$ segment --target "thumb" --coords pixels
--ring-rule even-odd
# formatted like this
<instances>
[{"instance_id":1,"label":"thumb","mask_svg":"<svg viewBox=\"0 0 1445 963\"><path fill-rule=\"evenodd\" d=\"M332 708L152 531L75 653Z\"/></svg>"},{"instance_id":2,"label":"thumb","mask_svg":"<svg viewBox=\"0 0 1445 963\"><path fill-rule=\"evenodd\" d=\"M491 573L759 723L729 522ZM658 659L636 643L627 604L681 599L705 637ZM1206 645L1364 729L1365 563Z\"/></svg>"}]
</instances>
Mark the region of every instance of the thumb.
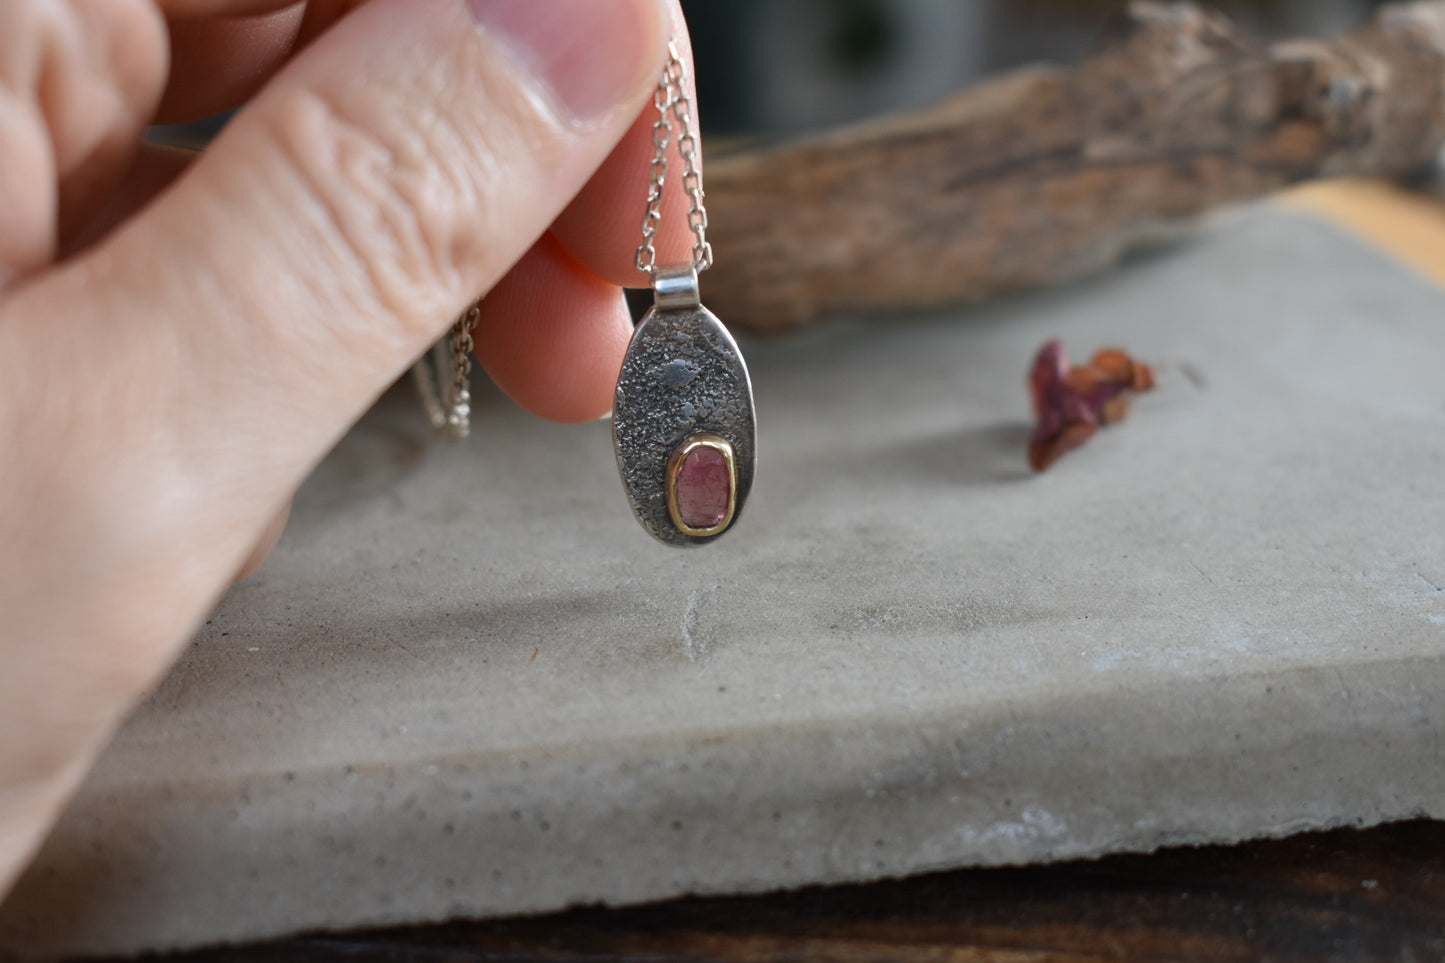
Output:
<instances>
[{"instance_id":1,"label":"thumb","mask_svg":"<svg viewBox=\"0 0 1445 963\"><path fill-rule=\"evenodd\" d=\"M194 369L212 395L223 384L245 403L247 423L292 422L296 457L306 464L431 343L464 305L492 286L516 263L590 177L635 117L659 70L668 16L658 0L377 0L361 5L283 72L222 136L188 181L111 250L115 284L160 314L188 319L202 339Z\"/></svg>"},{"instance_id":2,"label":"thumb","mask_svg":"<svg viewBox=\"0 0 1445 963\"><path fill-rule=\"evenodd\" d=\"M78 259L9 293L0 311L0 435L13 470L0 473L0 650L14 670L0 675L0 727L42 736L0 746L0 778L49 786L33 810L51 815L140 689L154 680L225 586L274 513L340 434L443 330L464 304L496 283L574 196L638 114L660 68L668 13L659 0L370 0L345 17L283 70L180 181L139 216ZM0 820L0 890L40 824Z\"/></svg>"}]
</instances>

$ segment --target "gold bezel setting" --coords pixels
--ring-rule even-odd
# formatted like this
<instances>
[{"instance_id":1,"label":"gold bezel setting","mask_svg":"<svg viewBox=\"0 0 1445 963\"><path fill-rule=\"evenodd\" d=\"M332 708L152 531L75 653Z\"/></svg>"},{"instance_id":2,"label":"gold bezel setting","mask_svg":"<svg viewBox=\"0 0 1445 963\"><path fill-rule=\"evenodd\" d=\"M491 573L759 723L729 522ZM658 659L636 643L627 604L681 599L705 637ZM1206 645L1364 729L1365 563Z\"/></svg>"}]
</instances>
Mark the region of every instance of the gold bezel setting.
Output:
<instances>
[{"instance_id":1,"label":"gold bezel setting","mask_svg":"<svg viewBox=\"0 0 1445 963\"><path fill-rule=\"evenodd\" d=\"M710 432L696 432L683 440L673 452L667 464L665 489L668 512L673 525L682 533L692 536L711 536L721 534L731 525L736 511L738 482L735 457L733 447L725 438ZM727 469L729 484L727 509L722 519L717 525L707 528L695 528L684 522L678 503L677 486L679 473L684 461L693 451L705 447L718 451L723 457Z\"/></svg>"}]
</instances>

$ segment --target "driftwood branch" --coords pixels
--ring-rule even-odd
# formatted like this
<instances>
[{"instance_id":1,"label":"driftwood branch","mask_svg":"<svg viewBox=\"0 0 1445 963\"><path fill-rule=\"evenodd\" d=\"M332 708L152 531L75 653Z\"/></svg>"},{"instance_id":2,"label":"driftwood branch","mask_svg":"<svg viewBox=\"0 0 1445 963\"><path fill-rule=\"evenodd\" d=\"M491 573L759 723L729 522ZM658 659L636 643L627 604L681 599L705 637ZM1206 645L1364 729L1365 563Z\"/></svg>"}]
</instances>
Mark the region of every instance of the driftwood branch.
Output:
<instances>
[{"instance_id":1,"label":"driftwood branch","mask_svg":"<svg viewBox=\"0 0 1445 963\"><path fill-rule=\"evenodd\" d=\"M1259 43L1243 36L1225 19L1188 4L1133 3L1115 41L1075 70L1031 69L988 82L923 111L867 123L802 143L713 159L706 172L716 266L706 279L705 298L731 324L761 332L781 332L833 311L884 311L970 301L1073 278L1109 265L1130 248L1176 232L1192 215L1219 204L1257 196L1305 179L1343 175L1403 175L1429 167L1445 144L1445 0L1386 6L1363 28L1338 40Z\"/></svg>"}]
</instances>

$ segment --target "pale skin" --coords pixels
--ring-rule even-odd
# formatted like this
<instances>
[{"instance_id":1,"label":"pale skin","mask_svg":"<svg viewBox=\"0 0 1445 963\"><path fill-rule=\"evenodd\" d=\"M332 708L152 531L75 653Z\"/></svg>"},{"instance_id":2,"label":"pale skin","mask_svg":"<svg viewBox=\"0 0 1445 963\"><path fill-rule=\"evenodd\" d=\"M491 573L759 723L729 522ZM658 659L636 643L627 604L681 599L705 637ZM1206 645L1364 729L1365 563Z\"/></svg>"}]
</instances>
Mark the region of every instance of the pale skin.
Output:
<instances>
[{"instance_id":1,"label":"pale skin","mask_svg":"<svg viewBox=\"0 0 1445 963\"><path fill-rule=\"evenodd\" d=\"M668 36L687 44L673 0L6 0L0 3L0 455L0 878L2 899L118 725L161 677L228 585L262 560L280 534L292 493L341 435L479 293L487 292L476 338L479 361L517 403L549 419L580 422L605 415L630 328L620 286L646 286L633 265L651 157L650 100ZM246 106L201 159L140 146L145 124L192 119ZM658 247L662 260L685 260L692 243L674 178Z\"/></svg>"}]
</instances>

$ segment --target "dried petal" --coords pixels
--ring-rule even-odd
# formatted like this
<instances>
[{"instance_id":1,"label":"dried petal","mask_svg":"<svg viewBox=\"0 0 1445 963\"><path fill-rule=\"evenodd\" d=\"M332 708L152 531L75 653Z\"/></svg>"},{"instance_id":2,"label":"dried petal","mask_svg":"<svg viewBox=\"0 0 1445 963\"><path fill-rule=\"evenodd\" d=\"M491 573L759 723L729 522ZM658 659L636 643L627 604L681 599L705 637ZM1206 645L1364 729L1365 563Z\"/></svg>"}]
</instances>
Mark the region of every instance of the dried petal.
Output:
<instances>
[{"instance_id":1,"label":"dried petal","mask_svg":"<svg viewBox=\"0 0 1445 963\"><path fill-rule=\"evenodd\" d=\"M1155 380L1151 367L1134 359L1121 349L1103 349L1096 353L1089 366L1135 391L1147 391L1155 387Z\"/></svg>"},{"instance_id":2,"label":"dried petal","mask_svg":"<svg viewBox=\"0 0 1445 963\"><path fill-rule=\"evenodd\" d=\"M1028 456L1031 467L1037 472L1042 472L1065 454L1085 444L1098 431L1098 426L1091 423L1076 423L1065 426L1062 431L1044 439L1036 434L1029 444Z\"/></svg>"},{"instance_id":3,"label":"dried petal","mask_svg":"<svg viewBox=\"0 0 1445 963\"><path fill-rule=\"evenodd\" d=\"M1103 406L1100 417L1101 423L1105 425L1115 424L1124 420L1127 416L1131 408L1131 402L1128 397L1122 395L1111 399Z\"/></svg>"},{"instance_id":4,"label":"dried petal","mask_svg":"<svg viewBox=\"0 0 1445 963\"><path fill-rule=\"evenodd\" d=\"M1157 383L1152 369L1149 365L1135 361L1133 368L1133 376L1129 387L1136 392L1143 392L1153 390Z\"/></svg>"},{"instance_id":5,"label":"dried petal","mask_svg":"<svg viewBox=\"0 0 1445 963\"><path fill-rule=\"evenodd\" d=\"M1098 351L1088 365L1071 367L1060 342L1055 339L1045 343L1036 355L1029 379L1031 397L1038 424L1030 439L1028 455L1031 467L1042 472L1061 456L1087 442L1102 424L1116 424L1127 416L1131 407L1126 392L1151 390L1155 384L1152 370L1118 348Z\"/></svg>"},{"instance_id":6,"label":"dried petal","mask_svg":"<svg viewBox=\"0 0 1445 963\"><path fill-rule=\"evenodd\" d=\"M1029 379L1035 417L1042 417L1043 413L1050 408L1050 397L1056 393L1069 369L1069 363L1059 340L1053 339L1044 344L1037 354Z\"/></svg>"}]
</instances>

